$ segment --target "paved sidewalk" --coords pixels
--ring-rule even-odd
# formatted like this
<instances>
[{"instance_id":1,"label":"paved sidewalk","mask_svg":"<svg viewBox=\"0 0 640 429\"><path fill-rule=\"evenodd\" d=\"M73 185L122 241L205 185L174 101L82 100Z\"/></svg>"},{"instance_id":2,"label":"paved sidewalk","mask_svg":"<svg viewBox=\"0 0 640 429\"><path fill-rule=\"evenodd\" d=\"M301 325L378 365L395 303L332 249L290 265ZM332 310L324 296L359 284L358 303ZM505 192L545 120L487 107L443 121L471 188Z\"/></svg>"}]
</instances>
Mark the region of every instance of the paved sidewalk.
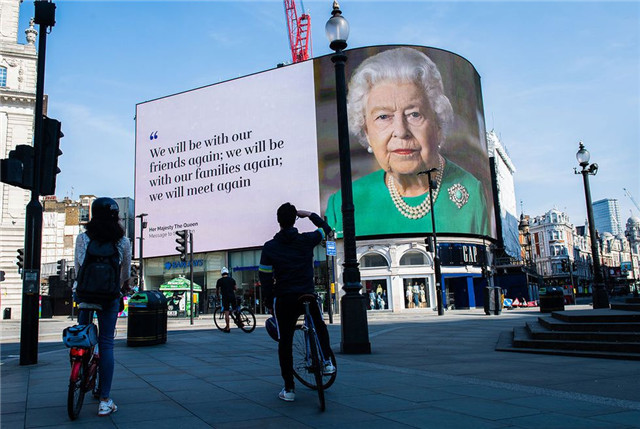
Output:
<instances>
[{"instance_id":1,"label":"paved sidewalk","mask_svg":"<svg viewBox=\"0 0 640 429\"><path fill-rule=\"evenodd\" d=\"M504 311L501 316L487 316L480 310L448 311L441 318L431 311L418 311L403 314L369 313L369 329L372 351L371 355L346 355L337 352L338 378L327 392L327 411L319 412L316 393L298 384L295 403L285 403L276 397L282 386L277 359L277 344L267 337L261 316L255 333L246 334L237 329L226 335L214 328L210 316L203 316L190 326L189 320L170 320L167 344L157 346L132 348L126 346L126 321L119 322L116 344L116 367L112 395L119 407L118 412L104 419L96 416L97 402L87 394L80 418L74 422L69 421L66 411L66 393L69 368L67 350L60 342L60 331L71 322L61 318L40 322L41 341L38 364L22 367L14 356L18 348L19 322L2 320L1 411L1 428L71 427L78 428L282 428L467 428L640 428L640 366L637 361L625 361L499 352L493 351L500 333L540 316L537 308ZM339 351L340 328L339 319L329 328L335 352Z\"/></svg>"}]
</instances>

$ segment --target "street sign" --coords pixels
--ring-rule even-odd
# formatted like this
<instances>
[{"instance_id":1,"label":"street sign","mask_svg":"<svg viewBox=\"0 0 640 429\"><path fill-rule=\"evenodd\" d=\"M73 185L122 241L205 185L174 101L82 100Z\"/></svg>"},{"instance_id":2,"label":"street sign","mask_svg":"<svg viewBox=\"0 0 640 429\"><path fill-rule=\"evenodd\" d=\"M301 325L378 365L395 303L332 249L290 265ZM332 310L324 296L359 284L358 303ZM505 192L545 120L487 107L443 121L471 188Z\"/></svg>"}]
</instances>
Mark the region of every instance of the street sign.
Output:
<instances>
[{"instance_id":1,"label":"street sign","mask_svg":"<svg viewBox=\"0 0 640 429\"><path fill-rule=\"evenodd\" d=\"M335 241L327 241L326 244L326 254L329 256L337 256L336 243Z\"/></svg>"}]
</instances>

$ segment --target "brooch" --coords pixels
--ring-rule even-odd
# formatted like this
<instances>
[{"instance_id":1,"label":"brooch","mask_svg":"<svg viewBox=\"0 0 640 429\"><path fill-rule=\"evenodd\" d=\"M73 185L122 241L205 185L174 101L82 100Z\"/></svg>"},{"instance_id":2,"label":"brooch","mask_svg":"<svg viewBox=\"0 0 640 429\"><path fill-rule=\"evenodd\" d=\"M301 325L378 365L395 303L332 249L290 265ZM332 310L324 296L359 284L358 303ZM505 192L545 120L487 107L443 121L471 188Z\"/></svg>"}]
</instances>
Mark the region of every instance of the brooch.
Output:
<instances>
[{"instance_id":1,"label":"brooch","mask_svg":"<svg viewBox=\"0 0 640 429\"><path fill-rule=\"evenodd\" d=\"M456 183L448 189L448 193L450 198L452 202L454 202L459 209L468 202L469 198L469 193L463 185Z\"/></svg>"}]
</instances>

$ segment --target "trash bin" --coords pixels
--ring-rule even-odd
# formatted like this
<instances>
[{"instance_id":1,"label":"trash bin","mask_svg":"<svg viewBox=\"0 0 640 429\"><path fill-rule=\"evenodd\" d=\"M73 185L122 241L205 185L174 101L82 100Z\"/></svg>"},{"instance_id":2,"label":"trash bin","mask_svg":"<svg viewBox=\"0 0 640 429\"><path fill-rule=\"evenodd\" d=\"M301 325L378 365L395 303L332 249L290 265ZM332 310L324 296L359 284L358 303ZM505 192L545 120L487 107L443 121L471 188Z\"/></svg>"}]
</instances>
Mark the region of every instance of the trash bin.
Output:
<instances>
[{"instance_id":1,"label":"trash bin","mask_svg":"<svg viewBox=\"0 0 640 429\"><path fill-rule=\"evenodd\" d=\"M41 305L40 318L44 319L46 318L48 319L53 317L53 313L52 302L50 296L41 296Z\"/></svg>"},{"instance_id":2,"label":"trash bin","mask_svg":"<svg viewBox=\"0 0 640 429\"><path fill-rule=\"evenodd\" d=\"M549 313L555 311L562 311L565 309L564 298L564 293L561 287L548 287L543 295L541 292L539 299L540 313Z\"/></svg>"},{"instance_id":3,"label":"trash bin","mask_svg":"<svg viewBox=\"0 0 640 429\"><path fill-rule=\"evenodd\" d=\"M4 309L3 314L3 319L6 320L11 319L11 309L12 308L8 307Z\"/></svg>"},{"instance_id":4,"label":"trash bin","mask_svg":"<svg viewBox=\"0 0 640 429\"><path fill-rule=\"evenodd\" d=\"M501 315L502 305L502 298L501 300L502 291L500 287L493 287L489 286L485 287L484 294L484 308L485 314L490 315L492 314L497 315Z\"/></svg>"},{"instance_id":5,"label":"trash bin","mask_svg":"<svg viewBox=\"0 0 640 429\"><path fill-rule=\"evenodd\" d=\"M148 346L166 343L167 339L167 300L161 292L157 291L143 291L135 294L128 299L127 346Z\"/></svg>"}]
</instances>

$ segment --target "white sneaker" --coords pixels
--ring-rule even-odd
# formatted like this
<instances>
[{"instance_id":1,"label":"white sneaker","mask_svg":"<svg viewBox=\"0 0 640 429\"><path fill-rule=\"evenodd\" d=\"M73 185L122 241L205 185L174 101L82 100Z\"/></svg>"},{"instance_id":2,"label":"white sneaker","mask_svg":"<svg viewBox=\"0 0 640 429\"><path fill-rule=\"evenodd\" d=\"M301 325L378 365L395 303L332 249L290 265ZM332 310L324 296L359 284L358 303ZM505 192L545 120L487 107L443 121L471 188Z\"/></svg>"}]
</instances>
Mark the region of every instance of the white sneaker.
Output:
<instances>
[{"instance_id":1,"label":"white sneaker","mask_svg":"<svg viewBox=\"0 0 640 429\"><path fill-rule=\"evenodd\" d=\"M98 413L98 416L106 416L117 411L118 408L111 398L107 401L100 401Z\"/></svg>"},{"instance_id":2,"label":"white sneaker","mask_svg":"<svg viewBox=\"0 0 640 429\"><path fill-rule=\"evenodd\" d=\"M332 363L331 361L326 361L323 368L323 375L330 375L335 373L336 372L336 368L335 367Z\"/></svg>"},{"instance_id":3,"label":"white sneaker","mask_svg":"<svg viewBox=\"0 0 640 429\"><path fill-rule=\"evenodd\" d=\"M294 401L295 399L295 393L293 390L289 391L287 391L284 387L281 392L278 394L279 398L285 401L290 402Z\"/></svg>"}]
</instances>

